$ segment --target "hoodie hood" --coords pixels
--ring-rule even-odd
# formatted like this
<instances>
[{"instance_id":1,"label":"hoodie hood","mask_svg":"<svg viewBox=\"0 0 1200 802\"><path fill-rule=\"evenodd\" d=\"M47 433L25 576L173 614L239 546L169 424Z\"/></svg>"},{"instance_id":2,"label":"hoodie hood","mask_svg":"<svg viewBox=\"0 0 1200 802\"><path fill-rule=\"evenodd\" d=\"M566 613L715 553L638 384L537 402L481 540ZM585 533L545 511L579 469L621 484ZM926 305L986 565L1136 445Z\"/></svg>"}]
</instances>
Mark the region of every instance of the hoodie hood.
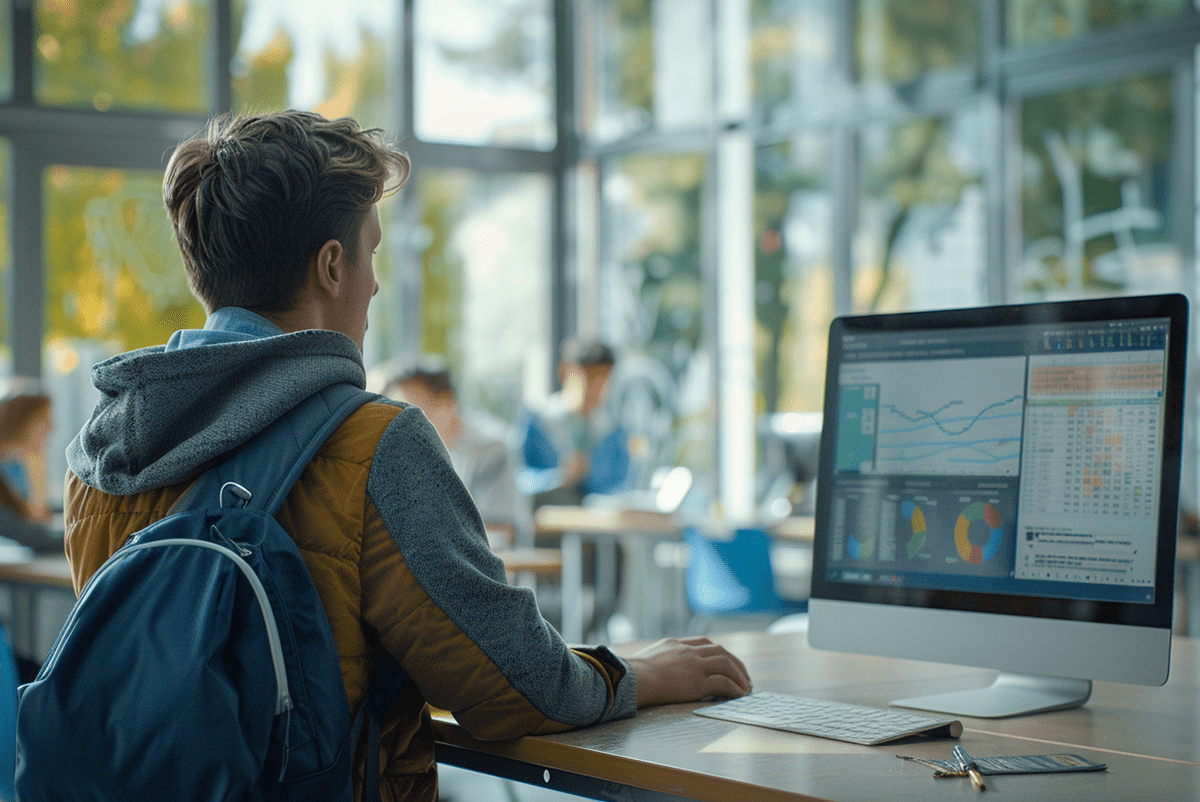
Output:
<instances>
[{"instance_id":1,"label":"hoodie hood","mask_svg":"<svg viewBox=\"0 0 1200 802\"><path fill-rule=\"evenodd\" d=\"M131 351L93 366L90 379L102 395L90 418L67 448L67 465L85 484L112 495L127 495L179 483L195 476L208 463L243 444L310 395L331 384L348 383L364 388L365 376L361 354L351 339L340 333L315 329L284 334L267 320L244 310L219 309L202 329L177 332L166 345Z\"/></svg>"}]
</instances>

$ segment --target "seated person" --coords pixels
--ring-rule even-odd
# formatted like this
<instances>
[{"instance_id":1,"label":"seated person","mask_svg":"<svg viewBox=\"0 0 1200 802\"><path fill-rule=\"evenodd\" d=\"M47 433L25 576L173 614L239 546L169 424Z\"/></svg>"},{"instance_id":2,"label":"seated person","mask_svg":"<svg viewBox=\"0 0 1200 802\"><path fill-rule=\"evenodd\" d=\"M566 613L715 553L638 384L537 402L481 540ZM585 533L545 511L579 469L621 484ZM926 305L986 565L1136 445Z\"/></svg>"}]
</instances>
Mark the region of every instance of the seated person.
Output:
<instances>
[{"instance_id":1,"label":"seated person","mask_svg":"<svg viewBox=\"0 0 1200 802\"><path fill-rule=\"evenodd\" d=\"M457 395L449 370L439 362L431 360L415 360L403 364L393 372L384 387L383 394L418 406L437 430L449 453L452 466L465 485L481 515L493 547L512 546L514 542L525 542L532 529L529 501L517 492L513 465L504 424L480 412L463 408L458 402Z\"/></svg>"},{"instance_id":2,"label":"seated person","mask_svg":"<svg viewBox=\"0 0 1200 802\"><path fill-rule=\"evenodd\" d=\"M67 450L65 501L68 555L76 588L81 588L131 532L164 516L205 467L322 388L339 383L365 384L362 351L376 282L372 255L383 237L376 204L409 177L409 158L374 129L301 111L215 118L204 132L176 147L165 170L164 195L192 290L208 314L204 329L177 331L165 345L134 350L93 367L92 380L102 391L97 408ZM450 711L469 733L484 740L554 733L634 715L637 707L749 693L751 683L740 660L707 639L664 639L622 659L603 647L568 646L543 619L530 590L507 585L503 565L489 549L479 514L427 417L408 403L383 401L360 406L326 441L283 502L277 519L295 539L330 619L350 710L357 713L385 651L408 677L404 692L386 711L379 776L383 800L434 802L438 795L431 705ZM355 799L364 795L365 744L358 750L352 777Z\"/></svg>"},{"instance_id":3,"label":"seated person","mask_svg":"<svg viewBox=\"0 0 1200 802\"><path fill-rule=\"evenodd\" d=\"M630 457L627 434L604 405L609 378L616 362L612 349L603 343L568 341L563 347L559 367L559 377L562 389L550 397L541 410L524 409L516 425L518 447L522 465L517 481L522 491L533 497L535 507L544 504L579 504L587 494L611 494L626 489L630 470Z\"/></svg>"},{"instance_id":4,"label":"seated person","mask_svg":"<svg viewBox=\"0 0 1200 802\"><path fill-rule=\"evenodd\" d=\"M34 391L22 391L0 400L0 459L6 468L0 474L0 536L43 553L63 553L63 529L51 524L52 516L46 505L44 462L46 440L53 426L50 397Z\"/></svg>"}]
</instances>

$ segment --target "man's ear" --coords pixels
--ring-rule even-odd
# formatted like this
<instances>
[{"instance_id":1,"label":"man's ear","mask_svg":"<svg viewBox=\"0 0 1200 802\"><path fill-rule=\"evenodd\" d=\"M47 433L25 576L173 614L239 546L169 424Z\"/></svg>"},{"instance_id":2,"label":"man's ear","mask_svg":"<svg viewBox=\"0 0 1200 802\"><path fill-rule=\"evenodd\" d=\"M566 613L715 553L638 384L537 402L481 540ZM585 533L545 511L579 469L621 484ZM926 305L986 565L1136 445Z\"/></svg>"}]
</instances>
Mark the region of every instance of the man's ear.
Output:
<instances>
[{"instance_id":1,"label":"man's ear","mask_svg":"<svg viewBox=\"0 0 1200 802\"><path fill-rule=\"evenodd\" d=\"M337 239L330 239L323 244L315 256L315 277L317 286L332 297L338 297L343 286L346 258L345 249Z\"/></svg>"}]
</instances>

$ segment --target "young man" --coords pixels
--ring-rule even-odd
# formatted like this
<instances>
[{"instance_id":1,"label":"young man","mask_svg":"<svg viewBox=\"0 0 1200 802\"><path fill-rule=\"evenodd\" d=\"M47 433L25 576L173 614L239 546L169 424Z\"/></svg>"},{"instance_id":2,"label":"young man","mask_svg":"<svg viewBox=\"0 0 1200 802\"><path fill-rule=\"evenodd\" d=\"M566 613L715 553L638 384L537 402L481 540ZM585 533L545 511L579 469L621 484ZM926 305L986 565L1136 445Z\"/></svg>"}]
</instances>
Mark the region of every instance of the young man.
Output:
<instances>
[{"instance_id":1,"label":"young man","mask_svg":"<svg viewBox=\"0 0 1200 802\"><path fill-rule=\"evenodd\" d=\"M176 332L165 345L122 354L92 368L101 401L68 450L66 546L77 590L130 534L161 518L201 470L320 388L339 382L365 383L361 352L375 280L371 254L382 238L376 205L388 187L403 184L410 167L406 156L354 122L293 111L214 121L203 134L178 146L168 165L163 189L192 289L209 316L204 329ZM750 682L740 662L720 647L698 640L660 642L624 661L601 647L569 649L540 616L531 591L506 585L503 565L489 551L479 515L451 466L437 433L419 410L406 404L370 403L351 415L317 453L276 516L299 546L331 622L351 710L359 709L381 649L397 660L411 680L383 724L382 790L385 800L434 800L437 791L428 703L454 712L459 722L479 738L499 738L559 731L633 714L636 706L747 693Z\"/></svg>"},{"instance_id":2,"label":"young man","mask_svg":"<svg viewBox=\"0 0 1200 802\"><path fill-rule=\"evenodd\" d=\"M609 379L615 364L615 355L610 347L600 342L568 340L563 346L558 370L562 389L550 397L542 409L523 411L515 426L522 464L517 480L521 489L533 497L534 507L543 504L579 504L585 495L614 493L626 488L630 465L626 432L604 406Z\"/></svg>"}]
</instances>

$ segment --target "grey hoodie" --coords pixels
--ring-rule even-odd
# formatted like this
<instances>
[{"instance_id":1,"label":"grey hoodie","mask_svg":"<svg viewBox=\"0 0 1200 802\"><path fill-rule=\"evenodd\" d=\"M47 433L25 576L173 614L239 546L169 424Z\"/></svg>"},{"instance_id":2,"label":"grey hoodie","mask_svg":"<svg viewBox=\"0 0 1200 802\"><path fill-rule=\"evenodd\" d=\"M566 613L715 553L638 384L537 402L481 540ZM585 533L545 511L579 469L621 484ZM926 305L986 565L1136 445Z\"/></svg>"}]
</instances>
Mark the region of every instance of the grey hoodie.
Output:
<instances>
[{"instance_id":1,"label":"grey hoodie","mask_svg":"<svg viewBox=\"0 0 1200 802\"><path fill-rule=\"evenodd\" d=\"M128 495L178 483L195 475L202 466L242 444L317 390L335 383L366 384L359 348L344 334L318 329L285 334L264 318L243 309L224 308L210 316L204 329L177 331L167 344L124 353L92 367L92 382L102 395L92 415L67 448L68 467L88 485L113 495Z\"/></svg>"}]
</instances>

